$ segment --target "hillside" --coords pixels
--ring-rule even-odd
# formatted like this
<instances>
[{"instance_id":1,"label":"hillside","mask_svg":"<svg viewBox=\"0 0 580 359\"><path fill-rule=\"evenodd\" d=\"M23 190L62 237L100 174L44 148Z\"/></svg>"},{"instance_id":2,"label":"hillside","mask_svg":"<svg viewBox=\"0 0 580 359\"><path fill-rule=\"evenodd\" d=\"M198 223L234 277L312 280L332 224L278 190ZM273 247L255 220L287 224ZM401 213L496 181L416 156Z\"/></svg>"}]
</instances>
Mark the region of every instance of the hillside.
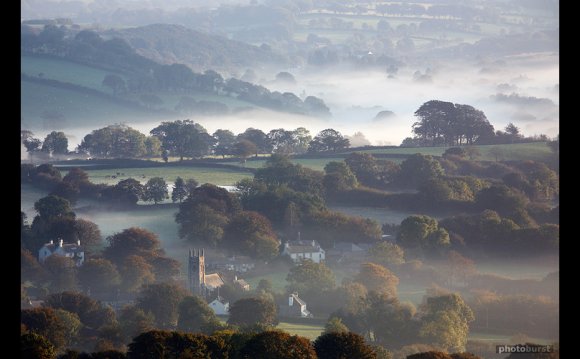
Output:
<instances>
[{"instance_id":1,"label":"hillside","mask_svg":"<svg viewBox=\"0 0 580 359\"><path fill-rule=\"evenodd\" d=\"M157 62L165 64L180 63L186 64L196 71L201 71L209 69L224 69L252 67L258 65L277 64L284 66L289 63L288 59L269 50L237 41L230 40L221 36L205 34L179 25L161 24L155 24L146 26L106 31L101 34L108 37L119 37L124 39L141 55Z\"/></svg>"}]
</instances>

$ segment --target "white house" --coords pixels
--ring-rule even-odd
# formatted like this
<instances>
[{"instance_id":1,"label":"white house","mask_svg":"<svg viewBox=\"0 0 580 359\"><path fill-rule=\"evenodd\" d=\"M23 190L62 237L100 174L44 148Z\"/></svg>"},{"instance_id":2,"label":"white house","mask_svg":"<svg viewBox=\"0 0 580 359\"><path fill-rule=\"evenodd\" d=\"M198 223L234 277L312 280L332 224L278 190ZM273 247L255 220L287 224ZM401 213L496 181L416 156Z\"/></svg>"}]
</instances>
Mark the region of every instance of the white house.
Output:
<instances>
[{"instance_id":1,"label":"white house","mask_svg":"<svg viewBox=\"0 0 580 359\"><path fill-rule=\"evenodd\" d=\"M80 239L76 243L68 244L70 243L64 244L62 239L60 239L58 245L54 244L52 240L44 245L39 251L39 259L40 263L44 263L47 258L52 255L57 255L66 257L70 258L75 261L76 266L81 266L84 262L85 257L84 252L80 244Z\"/></svg>"},{"instance_id":2,"label":"white house","mask_svg":"<svg viewBox=\"0 0 580 359\"><path fill-rule=\"evenodd\" d=\"M325 260L325 251L321 247L318 242L314 240L306 241L300 239L295 241L289 241L284 244L284 248L281 254L288 255L296 263L300 262L303 259L309 259L316 263L319 263Z\"/></svg>"},{"instance_id":3,"label":"white house","mask_svg":"<svg viewBox=\"0 0 580 359\"><path fill-rule=\"evenodd\" d=\"M300 298L299 298L297 293L291 293L288 298L288 305L279 305L279 312L280 316L291 317L298 317L305 318L312 317L312 314L308 311L306 307L306 303Z\"/></svg>"},{"instance_id":4,"label":"white house","mask_svg":"<svg viewBox=\"0 0 580 359\"><path fill-rule=\"evenodd\" d=\"M228 315L229 313L229 302L225 301L222 297L218 296L218 297L208 304L213 311L214 311L216 315Z\"/></svg>"}]
</instances>

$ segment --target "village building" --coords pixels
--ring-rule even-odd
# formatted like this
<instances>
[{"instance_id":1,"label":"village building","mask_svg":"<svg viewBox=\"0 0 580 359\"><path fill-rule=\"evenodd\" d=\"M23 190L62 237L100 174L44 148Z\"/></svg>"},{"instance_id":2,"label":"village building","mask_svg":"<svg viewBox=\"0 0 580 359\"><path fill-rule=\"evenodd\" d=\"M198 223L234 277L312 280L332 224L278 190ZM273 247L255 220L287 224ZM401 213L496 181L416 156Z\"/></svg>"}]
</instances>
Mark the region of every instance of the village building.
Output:
<instances>
[{"instance_id":1,"label":"village building","mask_svg":"<svg viewBox=\"0 0 580 359\"><path fill-rule=\"evenodd\" d=\"M288 298L288 302L281 305L279 305L279 315L282 317L307 318L314 316L307 310L306 302L300 298L297 293L291 293Z\"/></svg>"},{"instance_id":2,"label":"village building","mask_svg":"<svg viewBox=\"0 0 580 359\"><path fill-rule=\"evenodd\" d=\"M77 267L81 267L84 262L85 256L83 248L82 248L79 240L75 243L63 243L63 239L59 239L58 245L51 240L42 247L39 251L38 257L40 263L44 263L47 258L53 255L57 255L70 258L74 261Z\"/></svg>"},{"instance_id":3,"label":"village building","mask_svg":"<svg viewBox=\"0 0 580 359\"><path fill-rule=\"evenodd\" d=\"M321 248L320 244L315 240L300 240L300 233L298 233L298 240L293 241L289 241L284 244L284 248L282 252L283 255L287 255L294 261L292 262L298 263L304 259L309 259L316 263L324 262L326 257L325 250Z\"/></svg>"}]
</instances>

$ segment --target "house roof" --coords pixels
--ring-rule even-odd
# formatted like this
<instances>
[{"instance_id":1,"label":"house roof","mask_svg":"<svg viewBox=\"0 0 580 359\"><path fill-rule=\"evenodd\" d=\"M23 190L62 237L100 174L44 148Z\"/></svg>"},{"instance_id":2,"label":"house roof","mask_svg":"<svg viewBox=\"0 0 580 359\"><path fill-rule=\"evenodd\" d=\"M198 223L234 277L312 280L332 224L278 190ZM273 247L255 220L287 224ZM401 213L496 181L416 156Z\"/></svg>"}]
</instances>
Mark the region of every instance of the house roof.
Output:
<instances>
[{"instance_id":1,"label":"house roof","mask_svg":"<svg viewBox=\"0 0 580 359\"><path fill-rule=\"evenodd\" d=\"M248 284L244 279L239 279L234 281L239 284L239 285L243 287L248 286L249 286L249 282Z\"/></svg>"},{"instance_id":2,"label":"house roof","mask_svg":"<svg viewBox=\"0 0 580 359\"><path fill-rule=\"evenodd\" d=\"M205 285L206 287L215 288L221 287L225 283L219 274L220 273L215 273L211 274L206 274L205 277Z\"/></svg>"},{"instance_id":3,"label":"house roof","mask_svg":"<svg viewBox=\"0 0 580 359\"><path fill-rule=\"evenodd\" d=\"M306 304L303 300L299 298L297 294L291 294L290 296L294 298L293 304L294 303L298 303L300 305L306 305Z\"/></svg>"},{"instance_id":4,"label":"house roof","mask_svg":"<svg viewBox=\"0 0 580 359\"><path fill-rule=\"evenodd\" d=\"M224 299L223 297L219 296L217 296L212 302L212 303L217 301L218 302L222 304L223 305L225 305L229 303L229 302Z\"/></svg>"},{"instance_id":5,"label":"house roof","mask_svg":"<svg viewBox=\"0 0 580 359\"><path fill-rule=\"evenodd\" d=\"M335 245L333 249L339 251L352 252L356 252L363 251L363 249L358 245L354 243L348 242L340 242Z\"/></svg>"},{"instance_id":6,"label":"house roof","mask_svg":"<svg viewBox=\"0 0 580 359\"><path fill-rule=\"evenodd\" d=\"M304 240L297 240L295 241L290 241L285 244L285 251L289 253L313 253L324 252L317 241L313 240L308 241Z\"/></svg>"},{"instance_id":7,"label":"house roof","mask_svg":"<svg viewBox=\"0 0 580 359\"><path fill-rule=\"evenodd\" d=\"M69 244L70 243L67 243L63 244L62 249L65 253L79 253L84 251L82 247L75 243ZM46 248L52 253L53 253L60 247L56 244L52 243L48 243L43 246Z\"/></svg>"}]
</instances>

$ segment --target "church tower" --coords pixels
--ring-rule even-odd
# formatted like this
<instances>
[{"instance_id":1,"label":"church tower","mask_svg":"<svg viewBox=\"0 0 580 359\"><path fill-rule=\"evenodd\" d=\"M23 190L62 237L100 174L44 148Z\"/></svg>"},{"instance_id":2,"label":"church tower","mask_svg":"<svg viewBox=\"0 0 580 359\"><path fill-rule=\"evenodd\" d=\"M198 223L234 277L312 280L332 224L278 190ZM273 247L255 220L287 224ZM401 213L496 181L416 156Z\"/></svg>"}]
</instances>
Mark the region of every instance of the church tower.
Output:
<instances>
[{"instance_id":1,"label":"church tower","mask_svg":"<svg viewBox=\"0 0 580 359\"><path fill-rule=\"evenodd\" d=\"M205 264L204 251L203 249L193 250L189 249L188 274L188 280L189 288L192 294L195 294L200 296L204 296L205 292Z\"/></svg>"}]
</instances>

